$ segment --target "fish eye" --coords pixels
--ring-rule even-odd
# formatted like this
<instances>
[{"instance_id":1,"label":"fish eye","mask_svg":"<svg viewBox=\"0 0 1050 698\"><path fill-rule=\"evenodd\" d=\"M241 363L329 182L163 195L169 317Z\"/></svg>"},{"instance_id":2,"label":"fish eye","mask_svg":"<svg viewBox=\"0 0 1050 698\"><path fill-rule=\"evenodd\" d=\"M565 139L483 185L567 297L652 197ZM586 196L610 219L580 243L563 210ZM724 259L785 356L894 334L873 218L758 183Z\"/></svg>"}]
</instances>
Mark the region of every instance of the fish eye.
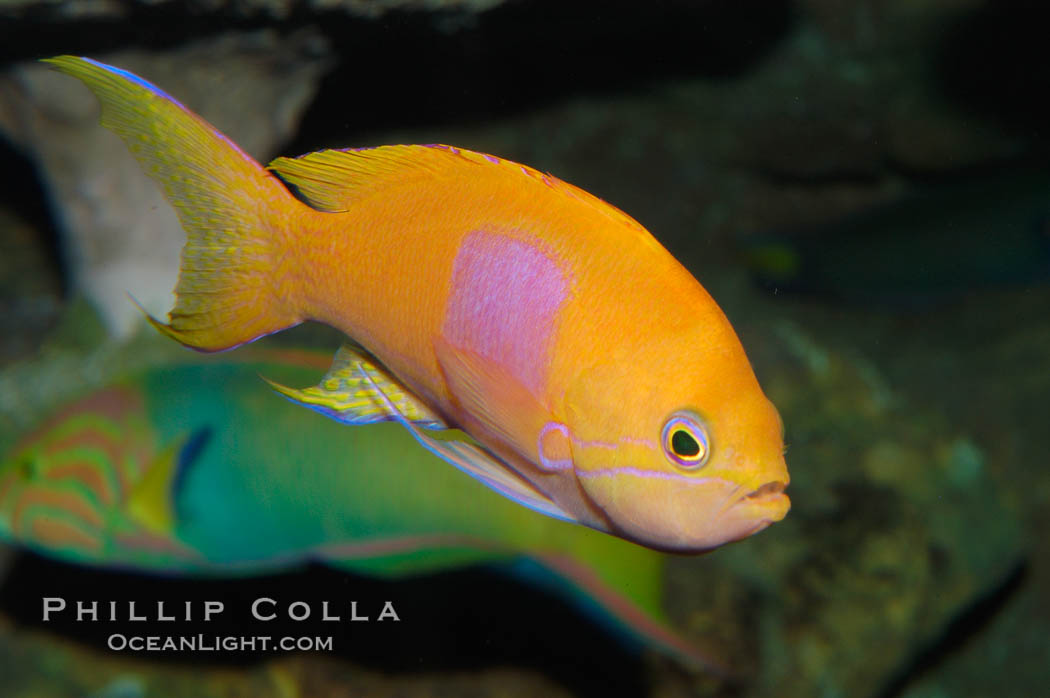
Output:
<instances>
[{"instance_id":1,"label":"fish eye","mask_svg":"<svg viewBox=\"0 0 1050 698\"><path fill-rule=\"evenodd\" d=\"M669 418L662 430L662 441L664 450L669 459L677 465L686 469L696 469L705 464L710 450L707 432L697 417L687 413L676 413Z\"/></svg>"},{"instance_id":2,"label":"fish eye","mask_svg":"<svg viewBox=\"0 0 1050 698\"><path fill-rule=\"evenodd\" d=\"M39 476L40 466L35 454L31 452L20 457L16 462L17 471L20 477L25 480L34 480Z\"/></svg>"}]
</instances>

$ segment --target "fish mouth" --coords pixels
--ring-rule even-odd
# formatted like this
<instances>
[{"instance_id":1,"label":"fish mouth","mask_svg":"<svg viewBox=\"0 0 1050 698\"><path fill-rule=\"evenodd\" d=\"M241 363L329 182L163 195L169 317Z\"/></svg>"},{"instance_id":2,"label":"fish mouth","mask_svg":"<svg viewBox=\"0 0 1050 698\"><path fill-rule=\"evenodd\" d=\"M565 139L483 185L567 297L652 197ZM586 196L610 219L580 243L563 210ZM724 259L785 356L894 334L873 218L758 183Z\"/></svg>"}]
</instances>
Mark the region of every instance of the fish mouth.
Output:
<instances>
[{"instance_id":1,"label":"fish mouth","mask_svg":"<svg viewBox=\"0 0 1050 698\"><path fill-rule=\"evenodd\" d=\"M785 517L790 508L790 500L784 492L786 486L786 482L774 480L766 483L738 500L736 507L741 510L741 514L756 521L755 529L750 532L756 532L775 522L779 521Z\"/></svg>"},{"instance_id":2,"label":"fish mouth","mask_svg":"<svg viewBox=\"0 0 1050 698\"><path fill-rule=\"evenodd\" d=\"M745 496L745 499L762 499L768 497L773 497L783 494L786 487L786 483L779 481L771 481L764 484L757 489Z\"/></svg>"}]
</instances>

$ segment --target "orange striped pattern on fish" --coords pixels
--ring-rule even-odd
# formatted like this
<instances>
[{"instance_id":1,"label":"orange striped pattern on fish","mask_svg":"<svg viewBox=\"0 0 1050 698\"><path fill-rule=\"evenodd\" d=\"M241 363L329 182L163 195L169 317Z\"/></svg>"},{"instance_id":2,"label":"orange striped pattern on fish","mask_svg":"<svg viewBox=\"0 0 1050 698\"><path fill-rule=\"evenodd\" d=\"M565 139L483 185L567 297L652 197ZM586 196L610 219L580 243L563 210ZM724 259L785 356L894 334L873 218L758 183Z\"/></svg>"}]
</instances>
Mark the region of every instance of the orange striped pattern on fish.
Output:
<instances>
[{"instance_id":1,"label":"orange striped pattern on fish","mask_svg":"<svg viewBox=\"0 0 1050 698\"><path fill-rule=\"evenodd\" d=\"M0 528L6 536L33 548L72 557L105 560L111 551L122 560L126 553L121 547L171 551L174 543L145 529L127 513L127 504L150 469L157 466L157 449L140 394L128 387L114 386L68 406L24 438L12 450L7 463L0 470Z\"/></svg>"},{"instance_id":2,"label":"orange striped pattern on fish","mask_svg":"<svg viewBox=\"0 0 1050 698\"><path fill-rule=\"evenodd\" d=\"M329 324L349 336L320 385L306 390L277 387L285 396L350 425L393 419L408 428L426 448L501 493L544 514L577 522L660 549L700 552L749 535L784 517L789 506L780 419L758 384L742 347L724 314L699 283L636 221L603 201L556 178L502 158L449 146L417 145L323 151L261 165L169 95L126 70L67 55L48 62L89 86L102 103L102 124L121 136L149 174L161 184L187 232L175 307L157 329L201 352L228 349L309 319Z\"/></svg>"}]
</instances>

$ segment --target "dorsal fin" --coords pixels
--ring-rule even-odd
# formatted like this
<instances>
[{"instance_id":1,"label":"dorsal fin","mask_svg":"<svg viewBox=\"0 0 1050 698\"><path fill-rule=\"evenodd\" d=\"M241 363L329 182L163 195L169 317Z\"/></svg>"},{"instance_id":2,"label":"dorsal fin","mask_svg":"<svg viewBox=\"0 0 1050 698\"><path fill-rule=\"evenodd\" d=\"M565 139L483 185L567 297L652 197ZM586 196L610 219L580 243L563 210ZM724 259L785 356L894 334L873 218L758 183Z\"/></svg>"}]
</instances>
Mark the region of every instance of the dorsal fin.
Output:
<instances>
[{"instance_id":1,"label":"dorsal fin","mask_svg":"<svg viewBox=\"0 0 1050 698\"><path fill-rule=\"evenodd\" d=\"M278 157L266 167L295 189L300 197L314 209L329 212L347 211L354 202L390 186L394 182L403 182L410 178L427 178L435 176L448 167L448 156L443 151L419 145L392 145L365 149L325 150L310 153L294 158Z\"/></svg>"},{"instance_id":2,"label":"dorsal fin","mask_svg":"<svg viewBox=\"0 0 1050 698\"><path fill-rule=\"evenodd\" d=\"M475 167L475 172L501 172L522 178L523 182L537 183L590 206L619 222L641 231L645 229L626 214L589 193L557 178L524 165L490 155L446 145L390 145L371 148L318 151L293 158L281 157L275 159L266 167L295 189L300 197L313 208L327 212L347 211L353 204L396 183L402 186L406 181L447 177L461 177Z\"/></svg>"}]
</instances>

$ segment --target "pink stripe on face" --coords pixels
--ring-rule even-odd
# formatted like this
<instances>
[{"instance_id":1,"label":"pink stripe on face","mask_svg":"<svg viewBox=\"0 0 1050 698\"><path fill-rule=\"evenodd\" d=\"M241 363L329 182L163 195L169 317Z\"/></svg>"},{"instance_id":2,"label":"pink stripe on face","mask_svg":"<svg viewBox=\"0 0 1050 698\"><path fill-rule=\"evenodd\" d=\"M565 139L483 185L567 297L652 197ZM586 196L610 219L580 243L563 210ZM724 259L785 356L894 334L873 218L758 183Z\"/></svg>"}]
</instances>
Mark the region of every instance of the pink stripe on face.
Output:
<instances>
[{"instance_id":1,"label":"pink stripe on face","mask_svg":"<svg viewBox=\"0 0 1050 698\"><path fill-rule=\"evenodd\" d=\"M560 305L566 299L568 283L556 262L532 245L503 235L477 230L466 235L454 263L451 290L443 328L446 339L457 347L471 350L503 367L536 394L541 394L548 364L551 338Z\"/></svg>"},{"instance_id":2,"label":"pink stripe on face","mask_svg":"<svg viewBox=\"0 0 1050 698\"><path fill-rule=\"evenodd\" d=\"M537 440L537 450L541 465L546 471L554 472L572 469L574 465L568 447L571 435L566 425L554 422L548 422L542 427ZM560 445L565 452L558 455L567 456L562 458L548 456L548 447L557 448ZM562 439L560 443L554 439L553 434L560 434ZM551 442L545 443L545 439L551 439Z\"/></svg>"},{"instance_id":3,"label":"pink stripe on face","mask_svg":"<svg viewBox=\"0 0 1050 698\"><path fill-rule=\"evenodd\" d=\"M688 485L699 485L714 482L726 484L731 484L719 478L710 477L700 478L693 477L685 474L665 471L648 470L631 466L613 466L610 467L592 470L583 470L577 471L577 476L583 478L592 478L613 477L621 475L627 475L641 478L676 481Z\"/></svg>"}]
</instances>

